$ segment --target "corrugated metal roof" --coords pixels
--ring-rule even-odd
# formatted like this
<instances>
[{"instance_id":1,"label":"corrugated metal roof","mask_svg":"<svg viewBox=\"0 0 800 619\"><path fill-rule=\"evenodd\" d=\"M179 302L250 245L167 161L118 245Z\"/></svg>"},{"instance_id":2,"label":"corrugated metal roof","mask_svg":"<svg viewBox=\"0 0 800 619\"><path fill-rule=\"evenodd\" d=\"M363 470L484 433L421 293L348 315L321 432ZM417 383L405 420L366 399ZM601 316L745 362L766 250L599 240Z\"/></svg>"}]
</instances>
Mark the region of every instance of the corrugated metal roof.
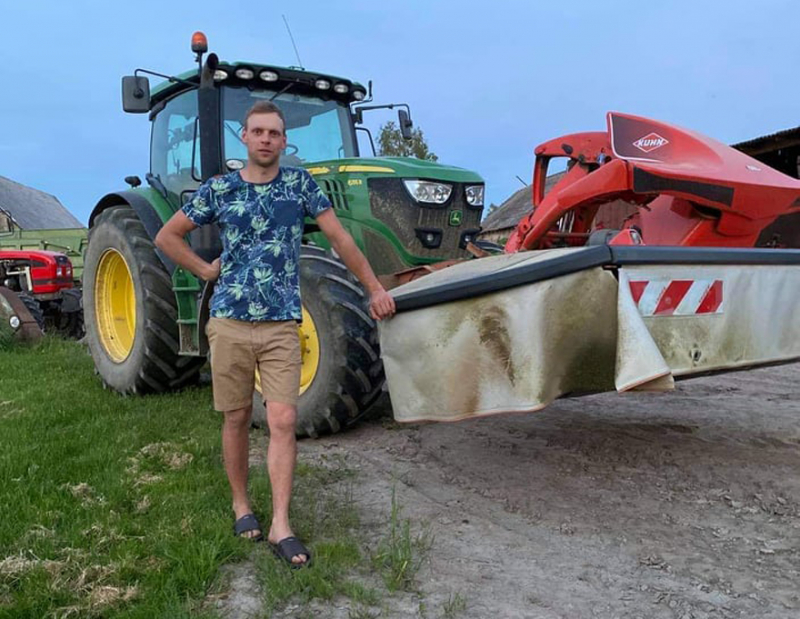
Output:
<instances>
[{"instance_id":1,"label":"corrugated metal roof","mask_svg":"<svg viewBox=\"0 0 800 619\"><path fill-rule=\"evenodd\" d=\"M789 146L800 144L800 127L793 128L780 131L767 135L758 137L732 145L732 147L749 155L754 155L772 151Z\"/></svg>"},{"instance_id":2,"label":"corrugated metal roof","mask_svg":"<svg viewBox=\"0 0 800 619\"><path fill-rule=\"evenodd\" d=\"M17 224L23 229L81 228L85 226L67 210L55 196L16 182L4 177L0 176L0 207L9 213Z\"/></svg>"}]
</instances>

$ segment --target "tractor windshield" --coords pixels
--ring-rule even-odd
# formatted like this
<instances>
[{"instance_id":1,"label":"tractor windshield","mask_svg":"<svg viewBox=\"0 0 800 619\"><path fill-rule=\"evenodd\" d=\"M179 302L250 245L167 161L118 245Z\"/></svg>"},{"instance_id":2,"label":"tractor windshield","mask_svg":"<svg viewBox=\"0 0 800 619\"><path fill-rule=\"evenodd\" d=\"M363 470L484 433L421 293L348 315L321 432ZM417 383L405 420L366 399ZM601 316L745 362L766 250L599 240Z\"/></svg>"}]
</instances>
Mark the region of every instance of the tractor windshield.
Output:
<instances>
[{"instance_id":1,"label":"tractor windshield","mask_svg":"<svg viewBox=\"0 0 800 619\"><path fill-rule=\"evenodd\" d=\"M251 90L244 88L224 87L222 105L224 153L224 161L236 159L246 163L247 149L241 141L242 122L248 110L259 100L271 100L278 105L286 117L287 147L281 158L282 163L295 167L310 162L357 156L349 107L346 103L304 95L294 94L290 90L276 96L276 91L262 90Z\"/></svg>"}]
</instances>

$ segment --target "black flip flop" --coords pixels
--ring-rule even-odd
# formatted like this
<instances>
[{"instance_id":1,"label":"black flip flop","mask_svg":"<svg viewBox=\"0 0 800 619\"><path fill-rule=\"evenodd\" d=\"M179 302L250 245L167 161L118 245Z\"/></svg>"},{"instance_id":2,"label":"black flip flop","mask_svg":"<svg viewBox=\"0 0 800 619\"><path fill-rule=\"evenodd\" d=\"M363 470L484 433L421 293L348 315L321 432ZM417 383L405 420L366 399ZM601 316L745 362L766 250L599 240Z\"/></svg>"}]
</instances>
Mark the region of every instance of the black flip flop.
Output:
<instances>
[{"instance_id":1,"label":"black flip flop","mask_svg":"<svg viewBox=\"0 0 800 619\"><path fill-rule=\"evenodd\" d=\"M291 536L281 540L275 544L270 543L270 546L275 556L287 563L293 569L298 569L310 566L312 557L311 553L302 543L298 538ZM298 555L306 555L306 561L299 563L293 563L292 558Z\"/></svg>"},{"instance_id":2,"label":"black flip flop","mask_svg":"<svg viewBox=\"0 0 800 619\"><path fill-rule=\"evenodd\" d=\"M244 538L254 542L258 542L263 541L264 538L262 528L254 514L250 513L243 516L235 521L233 527L235 536ZM244 534L250 531L262 531L256 536L251 537L244 535Z\"/></svg>"}]
</instances>

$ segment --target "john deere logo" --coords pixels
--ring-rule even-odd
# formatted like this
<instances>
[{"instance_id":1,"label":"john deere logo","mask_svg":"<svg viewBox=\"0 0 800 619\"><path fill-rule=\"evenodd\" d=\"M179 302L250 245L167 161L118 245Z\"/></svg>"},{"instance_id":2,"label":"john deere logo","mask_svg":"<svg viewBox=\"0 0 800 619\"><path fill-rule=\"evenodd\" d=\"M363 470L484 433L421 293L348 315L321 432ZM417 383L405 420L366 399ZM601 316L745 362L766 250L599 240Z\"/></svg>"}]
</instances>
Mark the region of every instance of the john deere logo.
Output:
<instances>
[{"instance_id":1,"label":"john deere logo","mask_svg":"<svg viewBox=\"0 0 800 619\"><path fill-rule=\"evenodd\" d=\"M462 210L452 210L449 215L449 225L454 227L461 225L463 218L463 214Z\"/></svg>"}]
</instances>

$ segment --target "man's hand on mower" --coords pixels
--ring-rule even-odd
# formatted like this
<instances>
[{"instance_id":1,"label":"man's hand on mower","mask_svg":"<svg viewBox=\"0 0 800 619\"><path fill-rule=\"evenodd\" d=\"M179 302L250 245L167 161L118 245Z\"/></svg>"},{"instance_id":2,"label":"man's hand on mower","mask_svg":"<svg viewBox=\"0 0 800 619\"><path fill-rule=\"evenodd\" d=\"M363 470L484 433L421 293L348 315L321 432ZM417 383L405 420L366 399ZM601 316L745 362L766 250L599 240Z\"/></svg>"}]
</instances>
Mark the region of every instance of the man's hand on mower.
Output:
<instances>
[{"instance_id":1,"label":"man's hand on mower","mask_svg":"<svg viewBox=\"0 0 800 619\"><path fill-rule=\"evenodd\" d=\"M395 314L396 310L395 302L392 296L384 289L381 288L372 292L370 297L369 308L371 317L376 320L381 320L390 317Z\"/></svg>"}]
</instances>

